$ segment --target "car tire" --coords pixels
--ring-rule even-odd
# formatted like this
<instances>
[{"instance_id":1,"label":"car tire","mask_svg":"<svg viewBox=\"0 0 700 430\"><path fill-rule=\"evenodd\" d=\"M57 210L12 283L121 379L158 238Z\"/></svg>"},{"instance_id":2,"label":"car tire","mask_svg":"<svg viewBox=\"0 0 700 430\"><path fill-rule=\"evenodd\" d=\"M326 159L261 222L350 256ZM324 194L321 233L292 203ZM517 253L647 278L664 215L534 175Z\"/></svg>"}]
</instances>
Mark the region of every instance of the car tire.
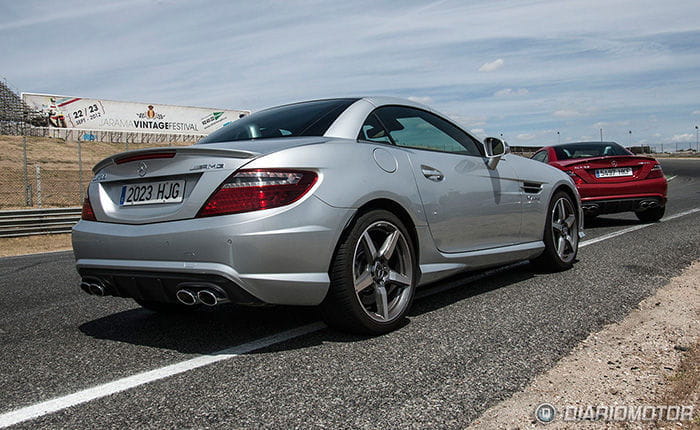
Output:
<instances>
[{"instance_id":1,"label":"car tire","mask_svg":"<svg viewBox=\"0 0 700 430\"><path fill-rule=\"evenodd\" d=\"M543 239L545 246L543 253L531 261L535 266L542 270L556 272L566 270L572 267L577 255L579 238L578 233L579 221L577 208L572 198L566 192L557 191L549 202Z\"/></svg>"},{"instance_id":2,"label":"car tire","mask_svg":"<svg viewBox=\"0 0 700 430\"><path fill-rule=\"evenodd\" d=\"M337 248L330 267L329 274L331 283L328 293L321 306L321 312L324 320L332 327L354 333L377 335L393 331L404 323L406 314L411 307L419 274L415 249L408 231L399 218L392 213L384 210L373 210L359 216L342 237Z\"/></svg>"},{"instance_id":3,"label":"car tire","mask_svg":"<svg viewBox=\"0 0 700 430\"><path fill-rule=\"evenodd\" d=\"M193 306L188 306L183 304L177 303L171 303L152 301L138 299L134 299L135 302L144 308L151 311L159 313L184 313L189 312L197 308L197 305Z\"/></svg>"},{"instance_id":4,"label":"car tire","mask_svg":"<svg viewBox=\"0 0 700 430\"><path fill-rule=\"evenodd\" d=\"M652 208L641 211L634 212L639 220L645 223L657 222L664 216L665 212L665 206L660 207Z\"/></svg>"}]
</instances>

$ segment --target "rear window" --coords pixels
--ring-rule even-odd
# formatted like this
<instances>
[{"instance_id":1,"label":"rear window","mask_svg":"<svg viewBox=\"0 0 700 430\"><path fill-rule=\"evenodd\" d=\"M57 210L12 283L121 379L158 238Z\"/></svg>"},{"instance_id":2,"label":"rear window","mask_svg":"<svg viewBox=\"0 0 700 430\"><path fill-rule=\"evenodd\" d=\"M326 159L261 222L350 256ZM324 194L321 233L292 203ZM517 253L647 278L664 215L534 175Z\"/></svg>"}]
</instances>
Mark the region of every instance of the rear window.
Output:
<instances>
[{"instance_id":1,"label":"rear window","mask_svg":"<svg viewBox=\"0 0 700 430\"><path fill-rule=\"evenodd\" d=\"M331 99L298 103L276 107L257 112L237 120L231 124L212 133L198 142L198 144L259 139L307 136L322 136L343 111L359 99Z\"/></svg>"},{"instance_id":2,"label":"rear window","mask_svg":"<svg viewBox=\"0 0 700 430\"><path fill-rule=\"evenodd\" d=\"M584 158L610 156L627 155L631 155L633 154L619 144L612 142L592 142L590 143L576 143L560 145L554 147L558 160L564 160Z\"/></svg>"}]
</instances>

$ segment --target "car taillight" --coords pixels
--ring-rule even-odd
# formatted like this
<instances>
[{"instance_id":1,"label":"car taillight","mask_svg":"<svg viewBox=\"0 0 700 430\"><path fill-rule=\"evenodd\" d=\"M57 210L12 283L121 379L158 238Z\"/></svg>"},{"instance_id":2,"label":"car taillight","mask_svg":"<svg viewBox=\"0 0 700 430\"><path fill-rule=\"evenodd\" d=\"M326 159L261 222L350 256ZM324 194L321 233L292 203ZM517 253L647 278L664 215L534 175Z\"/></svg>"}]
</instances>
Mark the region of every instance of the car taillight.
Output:
<instances>
[{"instance_id":1,"label":"car taillight","mask_svg":"<svg viewBox=\"0 0 700 430\"><path fill-rule=\"evenodd\" d=\"M81 215L81 219L89 221L96 221L96 218L92 207L90 201L88 197L85 197L82 209Z\"/></svg>"},{"instance_id":2,"label":"car taillight","mask_svg":"<svg viewBox=\"0 0 700 430\"><path fill-rule=\"evenodd\" d=\"M309 171L285 170L275 170L255 169L253 170L242 170L229 177L208 200L198 213L197 217L204 217L253 211L278 207L290 204L299 199L311 189L317 179L317 174Z\"/></svg>"},{"instance_id":3,"label":"car taillight","mask_svg":"<svg viewBox=\"0 0 700 430\"><path fill-rule=\"evenodd\" d=\"M577 175L572 171L569 171L565 170L564 172L568 174L572 179L576 185L584 184L585 182L582 178Z\"/></svg>"},{"instance_id":4,"label":"car taillight","mask_svg":"<svg viewBox=\"0 0 700 430\"><path fill-rule=\"evenodd\" d=\"M647 176L647 179L650 179L663 177L663 172L661 166L657 162L652 168L650 172Z\"/></svg>"}]
</instances>

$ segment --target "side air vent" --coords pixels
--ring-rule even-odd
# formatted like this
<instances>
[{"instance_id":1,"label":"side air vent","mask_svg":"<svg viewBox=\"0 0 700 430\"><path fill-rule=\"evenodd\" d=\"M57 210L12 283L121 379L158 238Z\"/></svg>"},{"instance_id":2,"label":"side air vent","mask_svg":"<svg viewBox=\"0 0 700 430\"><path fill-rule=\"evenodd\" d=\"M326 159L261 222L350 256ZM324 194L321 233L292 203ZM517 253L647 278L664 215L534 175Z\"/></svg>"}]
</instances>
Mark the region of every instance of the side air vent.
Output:
<instances>
[{"instance_id":1,"label":"side air vent","mask_svg":"<svg viewBox=\"0 0 700 430\"><path fill-rule=\"evenodd\" d=\"M522 188L526 193L535 194L539 193L540 192L542 188L542 184L530 182L524 182L522 186Z\"/></svg>"}]
</instances>

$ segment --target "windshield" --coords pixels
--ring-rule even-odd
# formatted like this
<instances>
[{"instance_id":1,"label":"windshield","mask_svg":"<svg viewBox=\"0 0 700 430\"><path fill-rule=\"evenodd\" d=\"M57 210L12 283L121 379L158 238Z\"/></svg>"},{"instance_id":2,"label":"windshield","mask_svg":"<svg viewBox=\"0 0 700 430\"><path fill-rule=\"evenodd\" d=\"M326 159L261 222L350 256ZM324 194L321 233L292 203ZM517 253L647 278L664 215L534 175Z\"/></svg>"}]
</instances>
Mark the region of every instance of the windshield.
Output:
<instances>
[{"instance_id":1,"label":"windshield","mask_svg":"<svg viewBox=\"0 0 700 430\"><path fill-rule=\"evenodd\" d=\"M633 154L619 144L612 142L591 142L589 143L576 143L553 146L558 160L563 160L598 157L608 156L629 155Z\"/></svg>"},{"instance_id":2,"label":"windshield","mask_svg":"<svg viewBox=\"0 0 700 430\"><path fill-rule=\"evenodd\" d=\"M212 133L198 142L200 144L257 139L306 136L322 136L343 111L358 99L332 99L297 103L263 110L237 120L230 124Z\"/></svg>"}]
</instances>

